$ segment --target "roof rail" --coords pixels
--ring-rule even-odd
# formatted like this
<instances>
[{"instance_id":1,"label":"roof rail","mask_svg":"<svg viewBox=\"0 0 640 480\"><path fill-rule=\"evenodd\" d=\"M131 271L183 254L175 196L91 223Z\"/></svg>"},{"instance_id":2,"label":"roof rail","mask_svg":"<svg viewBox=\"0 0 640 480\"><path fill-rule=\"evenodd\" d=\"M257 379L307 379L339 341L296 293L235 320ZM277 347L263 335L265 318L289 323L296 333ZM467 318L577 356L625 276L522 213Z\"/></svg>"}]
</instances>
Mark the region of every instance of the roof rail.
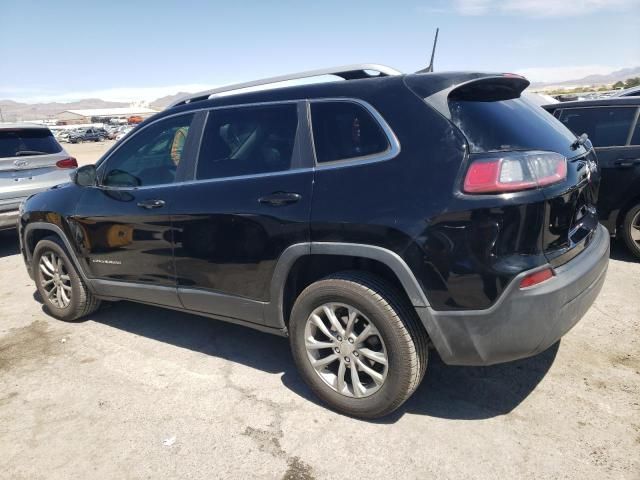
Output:
<instances>
[{"instance_id":1,"label":"roof rail","mask_svg":"<svg viewBox=\"0 0 640 480\"><path fill-rule=\"evenodd\" d=\"M390 76L399 75L402 73L392 68L383 65L373 64L356 64L345 66L328 68L308 71L273 77L225 86L185 96L170 104L168 108L189 103L208 99L217 94L227 92L265 85L300 79L330 75L338 76L346 80L372 78L384 76ZM368 72L377 72L377 74L372 74Z\"/></svg>"}]
</instances>

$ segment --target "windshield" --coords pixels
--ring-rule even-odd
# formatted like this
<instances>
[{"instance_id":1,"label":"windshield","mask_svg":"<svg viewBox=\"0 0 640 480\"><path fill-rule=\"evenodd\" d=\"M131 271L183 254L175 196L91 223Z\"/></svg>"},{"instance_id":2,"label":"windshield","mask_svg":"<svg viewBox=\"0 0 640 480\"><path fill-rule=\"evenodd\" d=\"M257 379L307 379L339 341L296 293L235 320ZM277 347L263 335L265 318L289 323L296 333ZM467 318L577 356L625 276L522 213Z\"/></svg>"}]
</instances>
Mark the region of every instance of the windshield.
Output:
<instances>
[{"instance_id":1,"label":"windshield","mask_svg":"<svg viewBox=\"0 0 640 480\"><path fill-rule=\"evenodd\" d=\"M41 155L59 153L62 148L48 129L36 128L24 128L22 129L8 129L0 130L0 158L6 158L20 156Z\"/></svg>"},{"instance_id":2,"label":"windshield","mask_svg":"<svg viewBox=\"0 0 640 480\"><path fill-rule=\"evenodd\" d=\"M575 135L550 114L529 100L522 98L499 101L469 101L449 100L449 107L453 121L467 137L471 152L475 153L496 151L519 150L541 150L557 152L569 158L584 154L585 150L581 146L576 150L571 150L571 145L576 139Z\"/></svg>"}]
</instances>

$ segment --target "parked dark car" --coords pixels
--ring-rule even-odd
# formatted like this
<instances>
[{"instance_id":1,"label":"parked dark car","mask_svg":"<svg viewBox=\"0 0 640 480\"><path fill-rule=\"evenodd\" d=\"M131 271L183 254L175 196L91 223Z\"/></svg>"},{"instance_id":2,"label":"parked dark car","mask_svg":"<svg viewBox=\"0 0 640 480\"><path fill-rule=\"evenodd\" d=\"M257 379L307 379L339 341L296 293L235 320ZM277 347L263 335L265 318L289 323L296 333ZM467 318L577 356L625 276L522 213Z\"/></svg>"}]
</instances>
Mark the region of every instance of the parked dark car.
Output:
<instances>
[{"instance_id":1,"label":"parked dark car","mask_svg":"<svg viewBox=\"0 0 640 480\"><path fill-rule=\"evenodd\" d=\"M636 257L640 259L640 122L638 121L640 113L640 97L613 97L597 100L548 105L544 107L577 135L586 133L596 150L601 171L601 182L598 209L601 222L606 226L611 235L621 238Z\"/></svg>"},{"instance_id":2,"label":"parked dark car","mask_svg":"<svg viewBox=\"0 0 640 480\"><path fill-rule=\"evenodd\" d=\"M487 365L530 356L549 348L583 316L601 290L608 264L609 234L598 223L595 209L599 177L594 154L558 121L520 95L530 82L516 75L473 73L426 73L403 75L387 66L363 65L323 70L208 91L184 99L137 127L94 165L79 168L72 183L28 199L20 220L21 250L48 312L59 319L72 320L91 314L103 300L126 299L210 316L290 338L293 357L303 378L323 401L340 412L367 418L383 416L400 406L418 386L426 370L429 341L446 364ZM328 74L341 76L345 81L231 94L233 90L280 81Z\"/></svg>"},{"instance_id":3,"label":"parked dark car","mask_svg":"<svg viewBox=\"0 0 640 480\"><path fill-rule=\"evenodd\" d=\"M84 129L70 133L68 139L69 143L79 143L92 141L95 142L104 141L107 135L107 132L103 130L95 128L88 128Z\"/></svg>"}]
</instances>

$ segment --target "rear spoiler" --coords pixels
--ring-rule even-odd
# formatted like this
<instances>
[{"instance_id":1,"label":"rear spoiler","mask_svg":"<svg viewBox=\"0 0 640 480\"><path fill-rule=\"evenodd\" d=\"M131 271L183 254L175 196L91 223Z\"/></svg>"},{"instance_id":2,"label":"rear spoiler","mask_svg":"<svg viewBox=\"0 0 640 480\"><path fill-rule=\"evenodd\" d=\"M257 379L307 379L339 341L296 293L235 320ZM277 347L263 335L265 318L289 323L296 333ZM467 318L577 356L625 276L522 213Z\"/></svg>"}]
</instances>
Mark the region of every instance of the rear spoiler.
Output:
<instances>
[{"instance_id":1,"label":"rear spoiler","mask_svg":"<svg viewBox=\"0 0 640 480\"><path fill-rule=\"evenodd\" d=\"M519 98L521 94L531 83L525 78L514 74L489 74L487 75L473 75L472 78L466 77L463 81L451 84L435 92L431 91L423 99L431 106L448 119L452 119L448 104L450 100L467 101L498 101ZM407 85L418 94L422 93L416 85L412 85L411 79L407 79Z\"/></svg>"}]
</instances>

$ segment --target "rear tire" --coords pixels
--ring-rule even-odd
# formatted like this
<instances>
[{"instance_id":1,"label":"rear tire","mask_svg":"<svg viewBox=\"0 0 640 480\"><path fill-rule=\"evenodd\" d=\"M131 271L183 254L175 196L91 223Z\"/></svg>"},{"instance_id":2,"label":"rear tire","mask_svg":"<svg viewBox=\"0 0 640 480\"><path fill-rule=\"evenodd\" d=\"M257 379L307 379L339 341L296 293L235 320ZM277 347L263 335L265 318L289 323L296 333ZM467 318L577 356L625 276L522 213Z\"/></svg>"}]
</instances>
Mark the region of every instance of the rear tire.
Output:
<instances>
[{"instance_id":1,"label":"rear tire","mask_svg":"<svg viewBox=\"0 0 640 480\"><path fill-rule=\"evenodd\" d=\"M381 417L393 412L408 399L418 386L426 371L428 350L426 333L413 307L394 287L382 279L366 272L355 271L332 275L308 286L298 297L293 307L290 322L290 341L294 360L302 377L316 395L332 409L351 416L369 419Z\"/></svg>"},{"instance_id":2,"label":"rear tire","mask_svg":"<svg viewBox=\"0 0 640 480\"><path fill-rule=\"evenodd\" d=\"M640 203L631 208L626 214L624 218L622 233L622 236L628 248L636 258L640 259Z\"/></svg>"},{"instance_id":3,"label":"rear tire","mask_svg":"<svg viewBox=\"0 0 640 480\"><path fill-rule=\"evenodd\" d=\"M61 241L56 237L47 237L37 243L34 251L32 263L36 286L47 311L54 317L66 321L73 321L81 318L97 310L101 302L89 290L77 271L73 263L70 259Z\"/></svg>"}]
</instances>

